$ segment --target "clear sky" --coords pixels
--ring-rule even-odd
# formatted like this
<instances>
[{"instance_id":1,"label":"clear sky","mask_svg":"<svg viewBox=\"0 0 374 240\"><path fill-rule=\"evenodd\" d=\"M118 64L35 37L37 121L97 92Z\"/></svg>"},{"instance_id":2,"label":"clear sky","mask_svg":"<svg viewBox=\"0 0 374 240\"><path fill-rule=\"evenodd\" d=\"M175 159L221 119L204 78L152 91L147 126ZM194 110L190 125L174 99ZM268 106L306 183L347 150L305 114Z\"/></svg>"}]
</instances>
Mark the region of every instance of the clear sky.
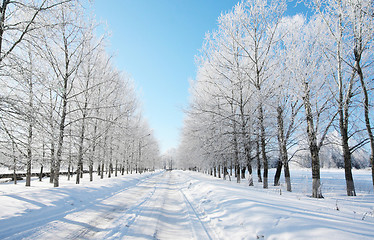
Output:
<instances>
[{"instance_id":1,"label":"clear sky","mask_svg":"<svg viewBox=\"0 0 374 240\"><path fill-rule=\"evenodd\" d=\"M109 51L114 54L116 66L121 70L131 74L140 93L140 97L143 105L143 112L160 143L162 153L170 148L177 147L179 143L179 133L183 123L183 108L187 107L188 97L189 79L195 78L196 72L195 55L197 55L203 43L205 33L216 28L219 15L230 10L239 0L121 0L117 1L97 0L94 3L94 8L97 19L106 22L111 32Z\"/></svg>"}]
</instances>

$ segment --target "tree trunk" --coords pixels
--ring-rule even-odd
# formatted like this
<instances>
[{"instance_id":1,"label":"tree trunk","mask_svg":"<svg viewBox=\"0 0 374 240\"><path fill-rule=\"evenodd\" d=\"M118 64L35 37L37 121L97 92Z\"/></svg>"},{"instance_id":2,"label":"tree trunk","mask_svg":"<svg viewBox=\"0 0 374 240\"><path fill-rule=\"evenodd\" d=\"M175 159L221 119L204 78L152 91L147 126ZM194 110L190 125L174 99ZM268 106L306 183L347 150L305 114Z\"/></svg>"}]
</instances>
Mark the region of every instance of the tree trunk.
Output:
<instances>
[{"instance_id":1,"label":"tree trunk","mask_svg":"<svg viewBox=\"0 0 374 240\"><path fill-rule=\"evenodd\" d=\"M353 82L354 78L354 73L348 83L347 91L344 98L343 93L344 89L342 67L342 33L343 35L342 17L343 16L339 15L338 23L339 27L338 30L339 38L337 42L337 50L336 54L338 70L337 71L338 95L337 101L338 101L339 124L341 139L343 154L345 172L346 186L347 196L356 196L353 179L352 173L351 152L349 146L348 128L349 124L349 107L352 95Z\"/></svg>"},{"instance_id":2,"label":"tree trunk","mask_svg":"<svg viewBox=\"0 0 374 240\"><path fill-rule=\"evenodd\" d=\"M241 178L244 179L245 179L245 174L246 168L244 165L241 170Z\"/></svg>"},{"instance_id":3,"label":"tree trunk","mask_svg":"<svg viewBox=\"0 0 374 240\"><path fill-rule=\"evenodd\" d=\"M82 166L80 166L81 170L80 173L81 171L80 178L84 178L83 177L84 170L83 163L82 161L80 165Z\"/></svg>"},{"instance_id":4,"label":"tree trunk","mask_svg":"<svg viewBox=\"0 0 374 240\"><path fill-rule=\"evenodd\" d=\"M230 161L230 165L231 163L230 170L230 176L232 176L233 164L233 162L231 158Z\"/></svg>"},{"instance_id":5,"label":"tree trunk","mask_svg":"<svg viewBox=\"0 0 374 240\"><path fill-rule=\"evenodd\" d=\"M310 98L309 96L310 92L309 87L307 82L304 82L305 94L303 98L305 110L307 125L307 130L309 147L311 156L312 166L312 197L315 198L323 198L321 187L320 178L320 170L319 149L317 143L316 133L314 129L313 116L313 115L310 102Z\"/></svg>"},{"instance_id":6,"label":"tree trunk","mask_svg":"<svg viewBox=\"0 0 374 240\"><path fill-rule=\"evenodd\" d=\"M110 139L110 156L109 171L109 179L113 173L113 134Z\"/></svg>"},{"instance_id":7,"label":"tree trunk","mask_svg":"<svg viewBox=\"0 0 374 240\"><path fill-rule=\"evenodd\" d=\"M249 176L248 181L249 186L253 186L253 182L252 169L252 158L250 154L249 144L248 143L246 147L245 145L245 152L247 167Z\"/></svg>"},{"instance_id":8,"label":"tree trunk","mask_svg":"<svg viewBox=\"0 0 374 240\"><path fill-rule=\"evenodd\" d=\"M261 170L261 166L260 149L259 136L257 132L256 150L257 167L257 170L258 182L262 182Z\"/></svg>"},{"instance_id":9,"label":"tree trunk","mask_svg":"<svg viewBox=\"0 0 374 240\"><path fill-rule=\"evenodd\" d=\"M112 169L113 169L112 163L110 163L109 166L109 172L108 170L109 174L108 172L108 178L111 178L111 175L113 171Z\"/></svg>"},{"instance_id":10,"label":"tree trunk","mask_svg":"<svg viewBox=\"0 0 374 240\"><path fill-rule=\"evenodd\" d=\"M69 161L68 168L68 181L70 181L71 175L71 164Z\"/></svg>"},{"instance_id":11,"label":"tree trunk","mask_svg":"<svg viewBox=\"0 0 374 240\"><path fill-rule=\"evenodd\" d=\"M263 112L263 108L262 103L260 103L259 112L260 131L261 135L260 134L261 147L261 151L263 163L264 172L263 175L263 188L268 188L268 161L266 153L266 145L264 119Z\"/></svg>"},{"instance_id":12,"label":"tree trunk","mask_svg":"<svg viewBox=\"0 0 374 240\"><path fill-rule=\"evenodd\" d=\"M93 180L93 163L92 165L90 163L89 167L90 179L91 183Z\"/></svg>"},{"instance_id":13,"label":"tree trunk","mask_svg":"<svg viewBox=\"0 0 374 240\"><path fill-rule=\"evenodd\" d=\"M28 138L27 155L27 164L26 181L26 186L31 186L31 180L32 156L32 150L31 148L33 131L32 126L32 125L30 122L28 132ZM32 121L31 119L28 121Z\"/></svg>"},{"instance_id":14,"label":"tree trunk","mask_svg":"<svg viewBox=\"0 0 374 240\"><path fill-rule=\"evenodd\" d=\"M240 165L236 165L235 168L236 173L237 183L240 183L241 179L241 170Z\"/></svg>"},{"instance_id":15,"label":"tree trunk","mask_svg":"<svg viewBox=\"0 0 374 240\"><path fill-rule=\"evenodd\" d=\"M81 170L81 166L78 162L77 168L76 183L77 184L81 183L80 182L80 176Z\"/></svg>"},{"instance_id":16,"label":"tree trunk","mask_svg":"<svg viewBox=\"0 0 374 240\"><path fill-rule=\"evenodd\" d=\"M253 181L252 168L251 164L247 164L248 174L249 176L248 180L248 184L249 186L253 186L254 185Z\"/></svg>"},{"instance_id":17,"label":"tree trunk","mask_svg":"<svg viewBox=\"0 0 374 240\"><path fill-rule=\"evenodd\" d=\"M342 145L344 162L345 173L346 185L347 196L356 196L356 195L353 178L352 173L351 154L348 143L348 130L345 124L345 123L348 124L348 120L346 119L342 119L344 118L348 118L347 114L345 117L344 117L343 112L342 110L339 110L340 118L340 129Z\"/></svg>"},{"instance_id":18,"label":"tree trunk","mask_svg":"<svg viewBox=\"0 0 374 240\"><path fill-rule=\"evenodd\" d=\"M234 123L234 134L233 138L234 146L234 154L235 170L235 175L237 179L237 183L240 183L240 173L239 156L238 145L236 131L236 127Z\"/></svg>"},{"instance_id":19,"label":"tree trunk","mask_svg":"<svg viewBox=\"0 0 374 240\"><path fill-rule=\"evenodd\" d=\"M2 5L0 9L1 14L0 15L0 53L3 53L2 45L3 41L4 28L5 24L6 14L7 4L8 6L9 2L10 1L4 0L2 1ZM2 62L2 57L1 55L0 62Z\"/></svg>"},{"instance_id":20,"label":"tree trunk","mask_svg":"<svg viewBox=\"0 0 374 240\"><path fill-rule=\"evenodd\" d=\"M284 165L284 170L285 180L287 191L291 192L291 184L289 166L288 161L287 142L292 128L294 123L295 116L297 111L294 111L294 106L293 108L291 121L288 128L288 131L285 136L284 132L283 109L281 106L278 106L277 111L278 136L279 149L280 155L280 160L279 158L280 164ZM281 173L279 173L279 177L280 177ZM278 179L278 185L279 183L279 178Z\"/></svg>"},{"instance_id":21,"label":"tree trunk","mask_svg":"<svg viewBox=\"0 0 374 240\"><path fill-rule=\"evenodd\" d=\"M118 167L118 161L116 157L115 164L115 177L117 177Z\"/></svg>"},{"instance_id":22,"label":"tree trunk","mask_svg":"<svg viewBox=\"0 0 374 240\"><path fill-rule=\"evenodd\" d=\"M284 170L285 180L287 191L291 192L292 190L291 186L290 173L288 162L288 159L285 160L283 164L284 164Z\"/></svg>"},{"instance_id":23,"label":"tree trunk","mask_svg":"<svg viewBox=\"0 0 374 240\"><path fill-rule=\"evenodd\" d=\"M16 165L14 162L13 176L15 186L17 183L17 178L16 169Z\"/></svg>"},{"instance_id":24,"label":"tree trunk","mask_svg":"<svg viewBox=\"0 0 374 240\"><path fill-rule=\"evenodd\" d=\"M91 183L93 180L93 161L91 158L89 161L89 176Z\"/></svg>"},{"instance_id":25,"label":"tree trunk","mask_svg":"<svg viewBox=\"0 0 374 240\"><path fill-rule=\"evenodd\" d=\"M89 177L91 182L93 181L93 177L94 161L94 157L96 149L96 140L95 142L96 134L94 129L94 134L92 142L92 146L93 144L89 157ZM95 130L95 127L94 128Z\"/></svg>"},{"instance_id":26,"label":"tree trunk","mask_svg":"<svg viewBox=\"0 0 374 240\"><path fill-rule=\"evenodd\" d=\"M310 141L309 146L311 155L312 167L312 197L317 198L323 198L320 180L320 165L319 154L319 150L317 146L315 133L310 131L309 135L310 135L309 139ZM308 125L314 123L309 120Z\"/></svg>"},{"instance_id":27,"label":"tree trunk","mask_svg":"<svg viewBox=\"0 0 374 240\"><path fill-rule=\"evenodd\" d=\"M41 183L43 176L43 166L42 164L40 168L39 180Z\"/></svg>"},{"instance_id":28,"label":"tree trunk","mask_svg":"<svg viewBox=\"0 0 374 240\"><path fill-rule=\"evenodd\" d=\"M65 123L66 118L67 114L67 106L68 100L67 96L68 86L68 78L69 80L68 74L69 70L68 67L68 63L66 63L66 74L63 79L62 100L62 112L59 127L59 135L57 153L57 158L55 162L54 169L54 187L59 187L59 181L60 167L62 160L62 151L64 139Z\"/></svg>"},{"instance_id":29,"label":"tree trunk","mask_svg":"<svg viewBox=\"0 0 374 240\"><path fill-rule=\"evenodd\" d=\"M284 133L283 111L283 108L279 105L277 108L277 135L279 150L279 156L276 173L274 179L274 186L279 186L280 183L279 182L281 174L281 172L284 160L284 156L283 145L287 144L286 143L286 141Z\"/></svg>"},{"instance_id":30,"label":"tree trunk","mask_svg":"<svg viewBox=\"0 0 374 240\"><path fill-rule=\"evenodd\" d=\"M282 167L283 165L281 159L279 159L277 165L276 174L275 172L274 181L274 186L279 186L280 184L280 180Z\"/></svg>"},{"instance_id":31,"label":"tree trunk","mask_svg":"<svg viewBox=\"0 0 374 240\"><path fill-rule=\"evenodd\" d=\"M12 140L12 144L13 160L13 177L14 183L16 186L17 182L17 177L16 173L17 169L17 158L15 152L15 144Z\"/></svg>"},{"instance_id":32,"label":"tree trunk","mask_svg":"<svg viewBox=\"0 0 374 240\"><path fill-rule=\"evenodd\" d=\"M54 171L55 157L54 153L55 151L54 147L54 143L52 140L51 145L51 158L50 173L50 183L53 183L54 175Z\"/></svg>"}]
</instances>

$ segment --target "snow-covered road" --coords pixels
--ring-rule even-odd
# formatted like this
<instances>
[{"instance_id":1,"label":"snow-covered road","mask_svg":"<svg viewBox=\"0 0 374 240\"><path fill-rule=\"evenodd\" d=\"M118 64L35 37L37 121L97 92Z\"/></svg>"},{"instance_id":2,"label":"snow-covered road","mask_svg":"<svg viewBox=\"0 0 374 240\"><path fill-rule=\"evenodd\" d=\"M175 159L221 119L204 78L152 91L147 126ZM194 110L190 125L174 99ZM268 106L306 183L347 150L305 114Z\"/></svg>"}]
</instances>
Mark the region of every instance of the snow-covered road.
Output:
<instances>
[{"instance_id":1,"label":"snow-covered road","mask_svg":"<svg viewBox=\"0 0 374 240\"><path fill-rule=\"evenodd\" d=\"M133 210L126 212L127 218L125 227L120 231L122 236L126 236L126 239L212 239L213 232L201 221L193 206L186 197L182 189L183 183L181 178L177 178L172 172L166 172L156 177L152 178L140 185L140 187L144 187L151 190L149 195L138 205Z\"/></svg>"},{"instance_id":2,"label":"snow-covered road","mask_svg":"<svg viewBox=\"0 0 374 240\"><path fill-rule=\"evenodd\" d=\"M131 185L117 191L105 197L99 198L87 203L82 203L75 207L77 203L71 202L69 208L69 201L62 206L43 207L38 211L34 211L26 216L25 221L10 219L9 224L5 224L5 229L0 230L0 238L9 239L217 239L213 231L201 221L200 217L193 206L183 192L182 187L185 183L182 178L177 178L172 172L166 171L150 175ZM29 218L35 218L34 222Z\"/></svg>"}]
</instances>

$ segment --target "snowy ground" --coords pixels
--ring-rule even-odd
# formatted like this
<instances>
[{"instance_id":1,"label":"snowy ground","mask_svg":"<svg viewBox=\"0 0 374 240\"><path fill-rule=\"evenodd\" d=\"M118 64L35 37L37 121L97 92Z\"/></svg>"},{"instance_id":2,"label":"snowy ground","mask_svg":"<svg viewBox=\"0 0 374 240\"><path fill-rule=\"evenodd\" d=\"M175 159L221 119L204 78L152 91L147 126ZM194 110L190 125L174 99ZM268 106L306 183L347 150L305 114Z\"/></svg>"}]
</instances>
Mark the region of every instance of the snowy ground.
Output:
<instances>
[{"instance_id":1,"label":"snowy ground","mask_svg":"<svg viewBox=\"0 0 374 240\"><path fill-rule=\"evenodd\" d=\"M12 183L0 183L0 239L182 239L328 239L374 239L374 196L371 183L370 171L355 171L354 176L358 197L345 197L344 174L342 170L322 170L322 178L324 199L313 199L309 197L311 181L309 170L292 170L293 193L285 192L284 186L262 189L261 184L256 182L256 186L249 188L245 180L240 184L219 179L199 173L184 171L161 171L153 173L128 175L89 182L86 176L81 185L75 185L73 180L69 182L62 176L61 187L53 188L45 178L42 183L34 180L31 187L26 188L21 180L15 187Z\"/></svg>"}]
</instances>

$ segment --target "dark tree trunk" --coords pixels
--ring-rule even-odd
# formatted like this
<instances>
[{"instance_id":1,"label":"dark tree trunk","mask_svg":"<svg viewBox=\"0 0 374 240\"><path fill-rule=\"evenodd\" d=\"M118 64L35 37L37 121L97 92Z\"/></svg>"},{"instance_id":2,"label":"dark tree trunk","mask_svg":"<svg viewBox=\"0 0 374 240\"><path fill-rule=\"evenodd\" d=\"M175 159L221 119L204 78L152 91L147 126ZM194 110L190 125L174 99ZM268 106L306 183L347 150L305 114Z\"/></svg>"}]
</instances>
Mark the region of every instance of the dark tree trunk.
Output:
<instances>
[{"instance_id":1,"label":"dark tree trunk","mask_svg":"<svg viewBox=\"0 0 374 240\"><path fill-rule=\"evenodd\" d=\"M235 167L236 171L237 183L240 183L241 177L240 178L241 174L241 170L239 165L236 165Z\"/></svg>"},{"instance_id":2,"label":"dark tree trunk","mask_svg":"<svg viewBox=\"0 0 374 240\"><path fill-rule=\"evenodd\" d=\"M261 165L260 150L259 135L257 135L256 148L256 152L257 166L257 170L258 182L262 182L261 169Z\"/></svg>"},{"instance_id":3,"label":"dark tree trunk","mask_svg":"<svg viewBox=\"0 0 374 240\"><path fill-rule=\"evenodd\" d=\"M241 180L240 175L239 155L238 145L236 129L236 125L234 121L234 129L233 127L234 132L233 136L234 148L234 155L235 171L235 175L237 179L237 183L240 183Z\"/></svg>"},{"instance_id":4,"label":"dark tree trunk","mask_svg":"<svg viewBox=\"0 0 374 240\"><path fill-rule=\"evenodd\" d=\"M89 172L90 180L92 183L93 179L93 164L90 164L89 167Z\"/></svg>"},{"instance_id":5,"label":"dark tree trunk","mask_svg":"<svg viewBox=\"0 0 374 240\"><path fill-rule=\"evenodd\" d=\"M279 186L280 184L280 180L282 167L283 165L281 159L279 159L277 165L276 174L275 172L274 181L274 186Z\"/></svg>"},{"instance_id":6,"label":"dark tree trunk","mask_svg":"<svg viewBox=\"0 0 374 240\"><path fill-rule=\"evenodd\" d=\"M241 178L244 179L245 179L245 174L246 168L244 165L241 170Z\"/></svg>"},{"instance_id":7,"label":"dark tree trunk","mask_svg":"<svg viewBox=\"0 0 374 240\"><path fill-rule=\"evenodd\" d=\"M2 5L0 9L1 14L0 15L0 53L3 53L2 45L3 41L4 28L5 24L6 14L7 5L9 4L9 0L3 0L2 3ZM1 55L0 62L2 62L2 57Z\"/></svg>"},{"instance_id":8,"label":"dark tree trunk","mask_svg":"<svg viewBox=\"0 0 374 240\"><path fill-rule=\"evenodd\" d=\"M113 171L112 172L113 166L112 168L112 163L109 164L108 174L108 178L111 178L111 175Z\"/></svg>"},{"instance_id":9,"label":"dark tree trunk","mask_svg":"<svg viewBox=\"0 0 374 240\"><path fill-rule=\"evenodd\" d=\"M347 196L356 196L356 195L353 178L352 173L351 154L348 143L348 131L347 126L348 122L347 119L342 119L344 118L343 111L339 109L340 117L340 129L342 145L344 162L345 173L346 185ZM349 116L344 116L347 117Z\"/></svg>"},{"instance_id":10,"label":"dark tree trunk","mask_svg":"<svg viewBox=\"0 0 374 240\"><path fill-rule=\"evenodd\" d=\"M43 175L43 166L42 164L40 168L39 181L42 181Z\"/></svg>"},{"instance_id":11,"label":"dark tree trunk","mask_svg":"<svg viewBox=\"0 0 374 240\"><path fill-rule=\"evenodd\" d=\"M116 158L115 163L115 177L117 177L118 167L118 161Z\"/></svg>"},{"instance_id":12,"label":"dark tree trunk","mask_svg":"<svg viewBox=\"0 0 374 240\"><path fill-rule=\"evenodd\" d=\"M14 164L13 175L14 184L16 185L17 183L16 167L16 164Z\"/></svg>"},{"instance_id":13,"label":"dark tree trunk","mask_svg":"<svg viewBox=\"0 0 374 240\"><path fill-rule=\"evenodd\" d=\"M80 167L81 171L80 172L80 178L83 178L84 169L83 166L83 162L81 162Z\"/></svg>"},{"instance_id":14,"label":"dark tree trunk","mask_svg":"<svg viewBox=\"0 0 374 240\"><path fill-rule=\"evenodd\" d=\"M230 169L230 176L232 176L233 164L233 162L231 158L230 161L230 166L231 164Z\"/></svg>"}]
</instances>

